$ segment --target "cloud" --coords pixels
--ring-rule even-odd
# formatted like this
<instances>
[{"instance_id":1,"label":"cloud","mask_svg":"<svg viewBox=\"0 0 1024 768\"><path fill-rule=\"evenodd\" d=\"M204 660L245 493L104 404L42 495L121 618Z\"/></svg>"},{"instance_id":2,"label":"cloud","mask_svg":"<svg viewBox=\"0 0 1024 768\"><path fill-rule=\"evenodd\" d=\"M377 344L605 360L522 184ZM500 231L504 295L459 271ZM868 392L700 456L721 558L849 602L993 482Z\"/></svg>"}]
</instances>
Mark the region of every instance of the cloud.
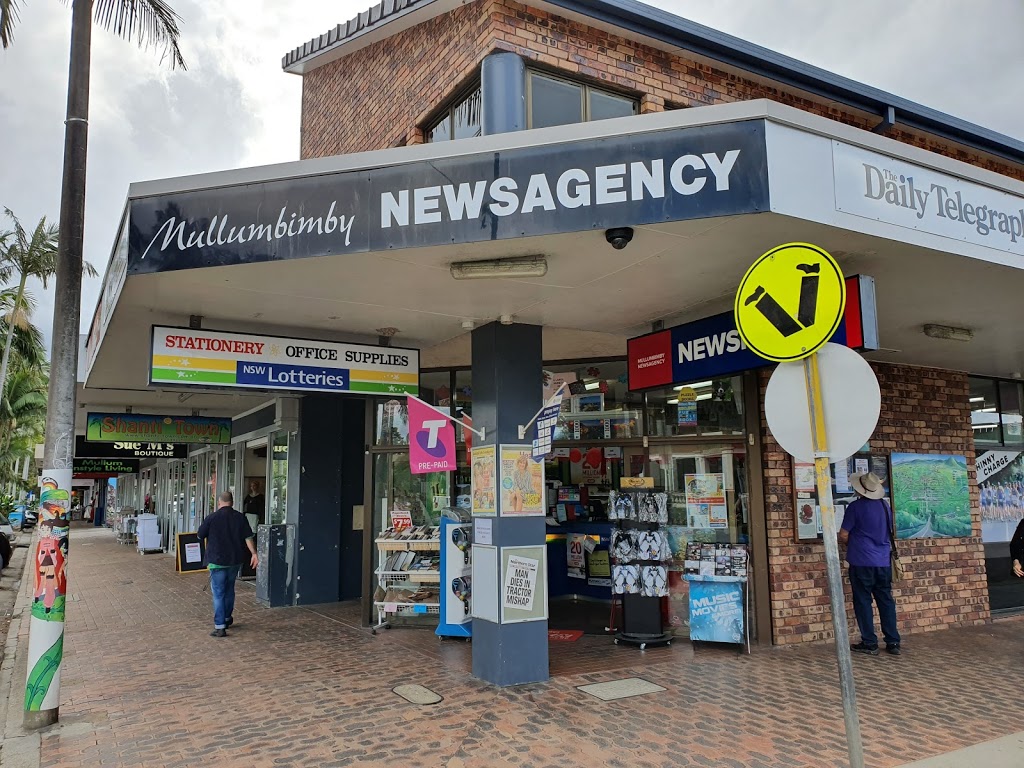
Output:
<instances>
[{"instance_id":1,"label":"cloud","mask_svg":"<svg viewBox=\"0 0 1024 768\"><path fill-rule=\"evenodd\" d=\"M190 69L185 72L170 72L155 50L142 50L100 29L94 30L85 246L86 258L102 271L107 263L130 182L297 159L301 78L280 71L282 54L367 8L371 0L304 0L300 7L277 0L172 0L182 19L182 48ZM1002 132L1022 137L1018 73L1024 69L1024 52L1015 37L1024 24L1024 6L994 0L937 4L925 0L897 3L886 0L862 0L856 3L814 3L803 0L723 1L661 0L651 4L835 72ZM3 140L0 204L10 206L28 227L44 216L58 220L70 19L67 5L41 1L26 3L13 48L0 54L0 136ZM49 340L53 300L51 290L33 287L40 304L35 318ZM100 279L91 279L83 286L82 327L87 330L98 295Z\"/></svg>"}]
</instances>

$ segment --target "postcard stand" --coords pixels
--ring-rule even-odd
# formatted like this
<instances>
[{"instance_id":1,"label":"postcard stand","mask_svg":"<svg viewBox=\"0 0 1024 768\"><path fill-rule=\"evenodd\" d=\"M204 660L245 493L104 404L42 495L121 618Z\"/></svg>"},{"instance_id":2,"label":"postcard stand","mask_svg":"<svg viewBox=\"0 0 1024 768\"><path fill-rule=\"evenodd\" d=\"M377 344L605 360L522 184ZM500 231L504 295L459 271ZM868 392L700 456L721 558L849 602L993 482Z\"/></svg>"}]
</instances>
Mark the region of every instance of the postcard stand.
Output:
<instances>
[{"instance_id":1,"label":"postcard stand","mask_svg":"<svg viewBox=\"0 0 1024 768\"><path fill-rule=\"evenodd\" d=\"M691 544L683 579L689 583L690 639L692 643L712 642L735 645L750 654L749 622L750 608L750 594L748 586L748 574L750 565L749 552L744 545L712 544ZM707 551L712 552L711 569L707 568ZM720 558L728 558L728 564L719 563Z\"/></svg>"},{"instance_id":2,"label":"postcard stand","mask_svg":"<svg viewBox=\"0 0 1024 768\"><path fill-rule=\"evenodd\" d=\"M615 525L612 535L612 583L613 599L618 595L622 601L621 626L614 636L614 642L644 648L670 645L674 636L664 629L662 603L668 594L666 561L672 557L666 534L660 528L667 523L667 494L648 488L637 488L614 491L609 500L609 516Z\"/></svg>"}]
</instances>

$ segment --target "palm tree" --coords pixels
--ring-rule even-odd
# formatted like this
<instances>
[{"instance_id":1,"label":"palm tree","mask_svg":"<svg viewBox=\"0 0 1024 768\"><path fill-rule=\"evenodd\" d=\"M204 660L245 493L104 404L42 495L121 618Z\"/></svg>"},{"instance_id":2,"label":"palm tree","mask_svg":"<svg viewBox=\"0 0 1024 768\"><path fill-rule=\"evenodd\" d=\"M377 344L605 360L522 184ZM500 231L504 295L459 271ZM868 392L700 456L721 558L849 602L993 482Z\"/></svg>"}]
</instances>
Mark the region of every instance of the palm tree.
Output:
<instances>
[{"instance_id":1,"label":"palm tree","mask_svg":"<svg viewBox=\"0 0 1024 768\"><path fill-rule=\"evenodd\" d=\"M0 289L0 335L5 338L10 328L13 327L13 340L11 352L11 368L16 367L41 368L46 364L46 353L41 330L31 322L31 315L36 307L35 299L29 291L24 292L19 303L17 288Z\"/></svg>"},{"instance_id":2,"label":"palm tree","mask_svg":"<svg viewBox=\"0 0 1024 768\"><path fill-rule=\"evenodd\" d=\"M177 67L185 68L185 63L178 45L179 33L177 24L181 17L163 0L93 0L95 22L123 39L135 39L140 47L147 48L151 45L164 48L162 56L170 56L172 68ZM13 33L19 18L21 0L0 0L0 46L7 49L13 42Z\"/></svg>"},{"instance_id":3,"label":"palm tree","mask_svg":"<svg viewBox=\"0 0 1024 768\"><path fill-rule=\"evenodd\" d=\"M7 323L6 336L0 371L0 392L2 392L8 374L12 344L17 327L25 327L28 322L29 308L24 301L26 281L31 277L41 281L45 290L49 280L55 275L58 243L58 228L54 225L48 224L43 216L30 235L11 210L5 208L5 212L15 227L0 240L0 281L7 282L16 273L20 279L12 305L6 316ZM84 274L96 276L96 270L86 261L83 265Z\"/></svg>"},{"instance_id":4,"label":"palm tree","mask_svg":"<svg viewBox=\"0 0 1024 768\"><path fill-rule=\"evenodd\" d=\"M96 23L124 38L136 40L140 46L159 45L173 67L186 67L178 45L178 15L162 0L72 0L71 43L58 249L56 268L53 338L45 436L44 465L63 486L51 491L69 498L72 462L78 357L85 202L91 43L94 10ZM49 621L60 621L59 635L54 642L52 632L44 633L34 625L30 628L24 724L30 730L54 724L58 721L60 692L58 671L61 663L63 646L63 612L48 616ZM0 0L0 46L10 45L21 0Z\"/></svg>"}]
</instances>

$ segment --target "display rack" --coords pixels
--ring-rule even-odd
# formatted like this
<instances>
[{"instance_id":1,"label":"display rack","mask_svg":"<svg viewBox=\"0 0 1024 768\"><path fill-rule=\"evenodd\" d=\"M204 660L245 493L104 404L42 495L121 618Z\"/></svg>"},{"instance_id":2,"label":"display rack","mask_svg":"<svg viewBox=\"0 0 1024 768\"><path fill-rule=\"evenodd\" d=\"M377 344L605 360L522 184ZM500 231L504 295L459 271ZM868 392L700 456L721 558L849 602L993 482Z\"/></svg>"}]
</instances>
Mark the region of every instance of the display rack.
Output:
<instances>
[{"instance_id":1,"label":"display rack","mask_svg":"<svg viewBox=\"0 0 1024 768\"><path fill-rule=\"evenodd\" d=\"M439 624L435 632L440 637L470 638L472 634L471 601L472 580L471 571L471 557L472 522L445 516L441 520L441 543L440 558L441 574L440 611ZM450 510L455 515L460 511Z\"/></svg>"},{"instance_id":2,"label":"display rack","mask_svg":"<svg viewBox=\"0 0 1024 768\"><path fill-rule=\"evenodd\" d=\"M440 560L440 531L438 527L422 526L404 530L386 529L375 542L378 551L377 586L374 603L377 614L377 622L372 631L391 628L390 617L417 617L440 614L439 586L441 577Z\"/></svg>"},{"instance_id":3,"label":"display rack","mask_svg":"<svg viewBox=\"0 0 1024 768\"><path fill-rule=\"evenodd\" d=\"M645 648L670 645L674 636L664 628L662 606L663 599L668 596L667 562L671 559L671 550L666 535L660 528L668 522L668 498L666 493L648 488L620 490L609 495L609 517L614 525L611 545L613 598L620 597L622 602L622 626L615 631L614 642Z\"/></svg>"}]
</instances>

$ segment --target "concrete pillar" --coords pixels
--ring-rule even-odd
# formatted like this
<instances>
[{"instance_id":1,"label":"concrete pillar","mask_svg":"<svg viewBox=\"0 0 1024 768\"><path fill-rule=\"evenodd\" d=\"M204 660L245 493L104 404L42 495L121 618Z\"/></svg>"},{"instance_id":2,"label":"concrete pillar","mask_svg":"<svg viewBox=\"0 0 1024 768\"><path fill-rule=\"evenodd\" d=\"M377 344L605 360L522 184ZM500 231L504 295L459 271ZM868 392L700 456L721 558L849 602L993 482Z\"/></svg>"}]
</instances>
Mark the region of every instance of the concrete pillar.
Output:
<instances>
[{"instance_id":1,"label":"concrete pillar","mask_svg":"<svg viewBox=\"0 0 1024 768\"><path fill-rule=\"evenodd\" d=\"M472 331L472 356L473 424L485 429L485 439L474 442L474 446L526 443L518 438L518 425L525 424L542 405L542 327L532 325L491 323ZM548 624L546 620L507 624L494 623L480 618L473 618L472 671L476 677L501 686L508 686L548 680ZM492 544L499 548L499 563L501 547L532 545L545 546L546 528L544 517L503 517L499 492L497 517L490 518ZM474 600L485 598L474 592Z\"/></svg>"},{"instance_id":2,"label":"concrete pillar","mask_svg":"<svg viewBox=\"0 0 1024 768\"><path fill-rule=\"evenodd\" d=\"M526 82L526 68L524 60L518 54L507 52L497 52L489 55L483 60L481 70L481 126L482 136L523 130L527 128Z\"/></svg>"}]
</instances>

